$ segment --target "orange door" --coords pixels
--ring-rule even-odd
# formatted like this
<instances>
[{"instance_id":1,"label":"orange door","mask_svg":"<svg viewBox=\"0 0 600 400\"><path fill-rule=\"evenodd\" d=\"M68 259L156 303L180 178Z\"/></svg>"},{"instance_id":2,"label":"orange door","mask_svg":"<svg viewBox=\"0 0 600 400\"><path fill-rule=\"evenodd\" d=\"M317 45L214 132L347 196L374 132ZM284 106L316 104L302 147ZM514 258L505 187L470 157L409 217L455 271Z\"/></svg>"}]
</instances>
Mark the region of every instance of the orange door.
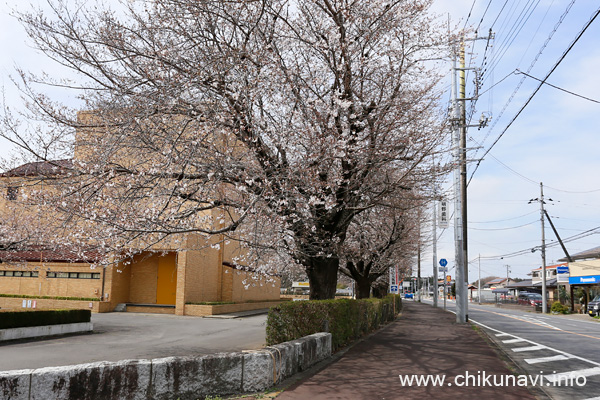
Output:
<instances>
[{"instance_id":1,"label":"orange door","mask_svg":"<svg viewBox=\"0 0 600 400\"><path fill-rule=\"evenodd\" d=\"M159 257L157 276L157 289L156 304L162 304L175 305L176 300L177 278L176 252L171 252Z\"/></svg>"}]
</instances>

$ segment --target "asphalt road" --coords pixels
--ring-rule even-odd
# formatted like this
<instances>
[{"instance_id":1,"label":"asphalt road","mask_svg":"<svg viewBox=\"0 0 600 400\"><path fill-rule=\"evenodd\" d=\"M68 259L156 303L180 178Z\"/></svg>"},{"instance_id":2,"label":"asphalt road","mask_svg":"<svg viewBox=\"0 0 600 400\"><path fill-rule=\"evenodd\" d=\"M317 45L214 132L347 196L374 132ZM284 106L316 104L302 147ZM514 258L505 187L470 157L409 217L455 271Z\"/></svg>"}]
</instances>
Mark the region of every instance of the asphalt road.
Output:
<instances>
[{"instance_id":1,"label":"asphalt road","mask_svg":"<svg viewBox=\"0 0 600 400\"><path fill-rule=\"evenodd\" d=\"M541 387L551 399L589 399L600 400L600 336L600 322L585 315L567 316L536 313L523 310L505 309L487 305L470 304L468 313L470 321L481 326L509 357L534 379L538 376L535 386ZM448 310L454 311L456 305L452 302L447 302Z\"/></svg>"},{"instance_id":2,"label":"asphalt road","mask_svg":"<svg viewBox=\"0 0 600 400\"><path fill-rule=\"evenodd\" d=\"M186 356L257 349L265 345L265 314L233 319L223 319L135 313L106 313L104 314L92 314L94 333L6 343L0 344L0 371L69 365L99 361L116 361L130 359L143 359L173 356Z\"/></svg>"}]
</instances>

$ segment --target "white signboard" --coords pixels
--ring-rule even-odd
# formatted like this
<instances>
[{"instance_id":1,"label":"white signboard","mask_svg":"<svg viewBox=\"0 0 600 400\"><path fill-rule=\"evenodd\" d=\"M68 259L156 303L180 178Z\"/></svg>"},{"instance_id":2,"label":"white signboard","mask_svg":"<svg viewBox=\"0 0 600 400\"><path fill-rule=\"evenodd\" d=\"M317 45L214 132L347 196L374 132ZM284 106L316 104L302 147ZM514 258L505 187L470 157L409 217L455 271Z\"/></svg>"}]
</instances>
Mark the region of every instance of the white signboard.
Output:
<instances>
[{"instance_id":1,"label":"white signboard","mask_svg":"<svg viewBox=\"0 0 600 400\"><path fill-rule=\"evenodd\" d=\"M448 228L449 224L449 215L448 202L445 200L441 200L439 203L439 213L438 226L443 229Z\"/></svg>"},{"instance_id":2,"label":"white signboard","mask_svg":"<svg viewBox=\"0 0 600 400\"><path fill-rule=\"evenodd\" d=\"M397 267L390 267L389 270L389 284L392 285L398 285L399 282L398 271Z\"/></svg>"}]
</instances>

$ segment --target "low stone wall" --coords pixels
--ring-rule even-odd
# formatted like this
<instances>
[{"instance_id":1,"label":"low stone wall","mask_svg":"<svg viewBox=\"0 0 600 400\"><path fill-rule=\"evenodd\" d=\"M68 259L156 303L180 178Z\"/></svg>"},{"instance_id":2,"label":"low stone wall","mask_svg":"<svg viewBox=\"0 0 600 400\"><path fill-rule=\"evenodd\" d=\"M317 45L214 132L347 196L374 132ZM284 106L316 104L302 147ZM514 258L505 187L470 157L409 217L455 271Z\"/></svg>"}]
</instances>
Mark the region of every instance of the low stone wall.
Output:
<instances>
[{"instance_id":1,"label":"low stone wall","mask_svg":"<svg viewBox=\"0 0 600 400\"><path fill-rule=\"evenodd\" d=\"M91 309L92 312L107 312L111 311L109 302L99 301L64 300L48 299L22 298L0 297L0 308L15 311L24 311L36 309L41 310L70 309ZM26 307L23 307L24 300Z\"/></svg>"},{"instance_id":2,"label":"low stone wall","mask_svg":"<svg viewBox=\"0 0 600 400\"><path fill-rule=\"evenodd\" d=\"M4 341L38 337L61 335L82 332L88 332L93 330L93 323L89 322L79 322L81 323L76 323L27 327L14 328L8 329L0 329L0 342Z\"/></svg>"},{"instance_id":3,"label":"low stone wall","mask_svg":"<svg viewBox=\"0 0 600 400\"><path fill-rule=\"evenodd\" d=\"M203 316L223 314L246 311L264 309L277 306L282 302L280 301L267 301L263 302L253 302L229 304L207 305L201 305L185 304L184 315L191 316Z\"/></svg>"},{"instance_id":4,"label":"low stone wall","mask_svg":"<svg viewBox=\"0 0 600 400\"><path fill-rule=\"evenodd\" d=\"M173 357L148 360L129 360L117 362L101 362L61 367L52 367L30 370L0 371L0 397L14 400L77 399L81 400L144 399L168 399L195 400L210 396L221 396L262 391L303 370L331 356L331 333L317 333L300 339L254 351L227 353L193 357Z\"/></svg>"}]
</instances>

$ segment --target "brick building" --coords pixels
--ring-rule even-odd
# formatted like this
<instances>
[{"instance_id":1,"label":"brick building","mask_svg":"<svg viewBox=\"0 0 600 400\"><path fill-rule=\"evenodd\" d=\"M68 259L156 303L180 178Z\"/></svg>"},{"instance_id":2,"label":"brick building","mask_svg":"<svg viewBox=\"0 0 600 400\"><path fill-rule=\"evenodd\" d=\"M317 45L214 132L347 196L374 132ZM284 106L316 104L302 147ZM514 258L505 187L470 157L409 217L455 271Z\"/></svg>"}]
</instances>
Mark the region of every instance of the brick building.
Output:
<instances>
[{"instance_id":1,"label":"brick building","mask_svg":"<svg viewBox=\"0 0 600 400\"><path fill-rule=\"evenodd\" d=\"M90 251L71 252L68 248L35 246L19 251L8 249L0 252L0 295L17 295L37 296L39 300L34 303L38 308L69 307L58 300L40 299L43 296L87 299L71 301L79 308L83 304L96 312L113 311L119 304L128 304L129 309L166 313L191 314L186 309L193 303L241 303L279 300L280 282L279 277L260 274L235 264L243 250L237 241L219 236L207 236L197 233L188 233L155 242L150 246L142 245L135 256L120 260L120 253L111 255L113 262L106 267L95 264L100 260L100 254ZM4 192L0 197L0 209L4 223L26 226L30 234L43 231L61 231L55 221L54 212L37 204L27 204L28 193L43 186L46 179L58 176L73 165L72 160L60 160L53 162L42 162L30 163L0 174L0 187ZM0 297L0 308L15 307L16 298ZM91 152L76 146L75 157L84 157ZM91 302L94 297L101 300Z\"/></svg>"}]
</instances>

